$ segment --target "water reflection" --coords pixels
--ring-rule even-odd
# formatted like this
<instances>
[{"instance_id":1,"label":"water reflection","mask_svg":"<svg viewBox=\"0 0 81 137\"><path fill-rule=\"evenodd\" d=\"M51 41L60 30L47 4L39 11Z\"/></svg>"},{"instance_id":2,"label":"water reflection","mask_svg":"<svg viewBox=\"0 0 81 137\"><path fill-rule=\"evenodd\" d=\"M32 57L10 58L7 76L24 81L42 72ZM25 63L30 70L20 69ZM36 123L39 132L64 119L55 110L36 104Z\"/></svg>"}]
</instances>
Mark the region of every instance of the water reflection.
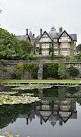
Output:
<instances>
[{"instance_id":1,"label":"water reflection","mask_svg":"<svg viewBox=\"0 0 81 137\"><path fill-rule=\"evenodd\" d=\"M24 104L26 105L21 104L17 105L4 105L0 106L0 129L3 129L5 127L9 127L7 126L11 123L10 127L8 128L11 128L13 124L17 121L18 117L20 120L20 122L23 118L25 120L25 124L23 128L28 125L32 124L34 119L35 121L37 116L38 120L39 118L39 123L40 125L47 124L49 121L49 125L52 125L53 128L58 122L59 124L59 126L63 126L65 122L65 124L71 119L77 119L77 112L76 103L77 101L80 105L81 103L81 99L79 98L75 98L75 94L76 95L79 93L80 96L80 87L54 87L50 89L41 89L27 90L23 92L27 92L34 93L35 96L39 96L41 99L41 101L39 102L34 103L30 104Z\"/></svg>"}]
</instances>

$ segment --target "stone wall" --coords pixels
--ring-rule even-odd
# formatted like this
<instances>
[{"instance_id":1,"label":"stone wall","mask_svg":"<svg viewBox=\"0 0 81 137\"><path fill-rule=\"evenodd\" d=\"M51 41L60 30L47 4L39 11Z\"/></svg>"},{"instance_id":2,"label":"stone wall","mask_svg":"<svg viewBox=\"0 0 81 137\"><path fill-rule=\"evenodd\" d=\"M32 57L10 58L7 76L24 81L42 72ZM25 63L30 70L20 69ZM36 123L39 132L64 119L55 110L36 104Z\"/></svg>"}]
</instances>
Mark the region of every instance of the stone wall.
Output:
<instances>
[{"instance_id":1,"label":"stone wall","mask_svg":"<svg viewBox=\"0 0 81 137\"><path fill-rule=\"evenodd\" d=\"M27 64L31 63L38 64L39 68L38 73L38 78L41 79L42 79L43 75L42 76L43 70L42 66L43 68L43 64L50 63L56 63L57 62L58 64L58 59L57 61L53 60L47 60L45 59L41 61L36 60L38 61L32 61L18 60L10 60L8 61L7 59L7 62L5 66L3 65L4 66L0 66L0 79L12 79L12 73L14 70L15 72L17 68L17 64L20 62L23 62L23 64ZM64 60L65 66L71 66L72 65L78 69L79 69L80 74L78 74L80 75L76 77L81 77L81 62L65 62ZM22 77L22 79L32 79L31 73L25 70L24 71Z\"/></svg>"}]
</instances>

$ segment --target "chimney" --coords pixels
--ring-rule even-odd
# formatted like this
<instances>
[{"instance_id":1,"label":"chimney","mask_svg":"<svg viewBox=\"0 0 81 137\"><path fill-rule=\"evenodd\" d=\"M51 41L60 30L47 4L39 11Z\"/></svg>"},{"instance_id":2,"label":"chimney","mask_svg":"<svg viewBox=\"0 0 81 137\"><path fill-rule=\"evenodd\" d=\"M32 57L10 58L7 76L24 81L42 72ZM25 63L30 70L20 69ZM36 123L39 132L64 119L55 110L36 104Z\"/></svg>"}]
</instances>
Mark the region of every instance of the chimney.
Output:
<instances>
[{"instance_id":1,"label":"chimney","mask_svg":"<svg viewBox=\"0 0 81 137\"><path fill-rule=\"evenodd\" d=\"M40 29L40 38L42 34L42 29Z\"/></svg>"},{"instance_id":2,"label":"chimney","mask_svg":"<svg viewBox=\"0 0 81 137\"><path fill-rule=\"evenodd\" d=\"M61 26L59 29L59 32L63 32L63 28Z\"/></svg>"},{"instance_id":3,"label":"chimney","mask_svg":"<svg viewBox=\"0 0 81 137\"><path fill-rule=\"evenodd\" d=\"M35 39L35 34L33 34L33 39Z\"/></svg>"},{"instance_id":4,"label":"chimney","mask_svg":"<svg viewBox=\"0 0 81 137\"><path fill-rule=\"evenodd\" d=\"M26 35L28 35L28 29L26 29Z\"/></svg>"}]
</instances>

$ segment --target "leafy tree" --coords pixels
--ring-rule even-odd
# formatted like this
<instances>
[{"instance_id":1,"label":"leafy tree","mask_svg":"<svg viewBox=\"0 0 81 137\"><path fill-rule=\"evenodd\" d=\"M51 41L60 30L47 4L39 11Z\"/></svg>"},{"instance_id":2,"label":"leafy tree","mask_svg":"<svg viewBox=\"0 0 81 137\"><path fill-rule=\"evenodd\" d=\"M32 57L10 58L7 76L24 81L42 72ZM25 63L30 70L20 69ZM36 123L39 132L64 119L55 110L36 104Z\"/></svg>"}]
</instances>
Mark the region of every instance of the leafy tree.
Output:
<instances>
[{"instance_id":1,"label":"leafy tree","mask_svg":"<svg viewBox=\"0 0 81 137\"><path fill-rule=\"evenodd\" d=\"M13 56L13 55L17 55L21 56L22 54L21 45L18 39L17 39L15 35L9 33L7 30L0 28L0 56L4 58L7 58Z\"/></svg>"},{"instance_id":2,"label":"leafy tree","mask_svg":"<svg viewBox=\"0 0 81 137\"><path fill-rule=\"evenodd\" d=\"M76 48L77 52L80 53L81 53L81 44L79 44Z\"/></svg>"},{"instance_id":3,"label":"leafy tree","mask_svg":"<svg viewBox=\"0 0 81 137\"><path fill-rule=\"evenodd\" d=\"M79 70L76 68L72 66L71 66L68 71L69 71L69 75L73 77L77 76L78 74L79 76Z\"/></svg>"},{"instance_id":4,"label":"leafy tree","mask_svg":"<svg viewBox=\"0 0 81 137\"><path fill-rule=\"evenodd\" d=\"M57 63L53 63L51 64L44 64L43 69L43 78L46 79L47 77L58 78L58 64Z\"/></svg>"},{"instance_id":5,"label":"leafy tree","mask_svg":"<svg viewBox=\"0 0 81 137\"><path fill-rule=\"evenodd\" d=\"M61 79L65 78L66 76L66 71L64 67L64 64L62 62L58 64L58 74Z\"/></svg>"},{"instance_id":6,"label":"leafy tree","mask_svg":"<svg viewBox=\"0 0 81 137\"><path fill-rule=\"evenodd\" d=\"M31 54L31 50L33 47L34 46L30 43L27 42L29 41L22 40L20 41L22 48L23 54Z\"/></svg>"},{"instance_id":7,"label":"leafy tree","mask_svg":"<svg viewBox=\"0 0 81 137\"><path fill-rule=\"evenodd\" d=\"M54 78L55 76L55 79L58 75L58 64L56 63L51 63L53 64L49 64L48 67L48 74L49 76Z\"/></svg>"}]
</instances>

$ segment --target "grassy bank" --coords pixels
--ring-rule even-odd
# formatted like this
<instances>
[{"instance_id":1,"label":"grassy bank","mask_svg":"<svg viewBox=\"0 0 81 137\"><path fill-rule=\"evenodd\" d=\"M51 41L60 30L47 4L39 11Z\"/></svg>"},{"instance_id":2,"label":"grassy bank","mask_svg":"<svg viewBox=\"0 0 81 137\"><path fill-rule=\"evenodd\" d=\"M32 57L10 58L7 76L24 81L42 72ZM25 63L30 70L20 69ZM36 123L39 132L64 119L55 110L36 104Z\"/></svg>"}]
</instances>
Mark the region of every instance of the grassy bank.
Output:
<instances>
[{"instance_id":1,"label":"grassy bank","mask_svg":"<svg viewBox=\"0 0 81 137\"><path fill-rule=\"evenodd\" d=\"M10 82L14 83L12 82L18 82L19 84L19 82L23 83L27 83L25 82L30 83L72 83L79 84L81 80L0 80L0 83L4 82L8 82L6 83Z\"/></svg>"}]
</instances>

